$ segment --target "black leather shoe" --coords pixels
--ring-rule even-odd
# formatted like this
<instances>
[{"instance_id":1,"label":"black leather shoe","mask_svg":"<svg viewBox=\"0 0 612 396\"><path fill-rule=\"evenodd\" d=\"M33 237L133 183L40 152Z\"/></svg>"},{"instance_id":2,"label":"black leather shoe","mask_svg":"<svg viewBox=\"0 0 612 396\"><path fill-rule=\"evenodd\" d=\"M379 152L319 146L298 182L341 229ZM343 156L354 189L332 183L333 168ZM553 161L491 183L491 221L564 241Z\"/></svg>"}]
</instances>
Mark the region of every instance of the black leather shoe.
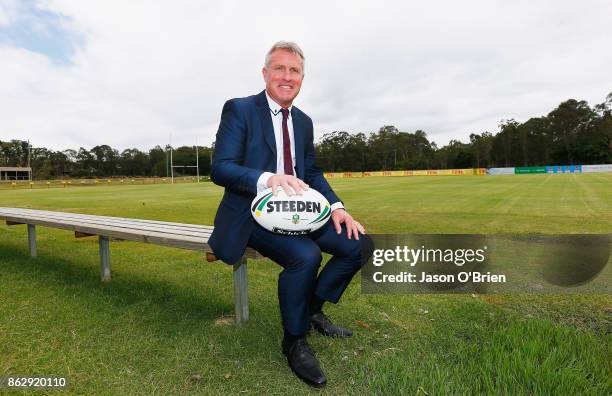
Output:
<instances>
[{"instance_id":1,"label":"black leather shoe","mask_svg":"<svg viewBox=\"0 0 612 396\"><path fill-rule=\"evenodd\" d=\"M319 363L305 337L297 340L292 343L289 343L284 340L282 346L283 352L287 357L289 366L296 375L302 380L313 387L320 388L325 387L327 380L321 368Z\"/></svg>"},{"instance_id":2,"label":"black leather shoe","mask_svg":"<svg viewBox=\"0 0 612 396\"><path fill-rule=\"evenodd\" d=\"M352 331L346 328L335 325L324 313L320 312L311 316L311 322L314 328L321 334L328 337L348 337L352 336Z\"/></svg>"}]
</instances>

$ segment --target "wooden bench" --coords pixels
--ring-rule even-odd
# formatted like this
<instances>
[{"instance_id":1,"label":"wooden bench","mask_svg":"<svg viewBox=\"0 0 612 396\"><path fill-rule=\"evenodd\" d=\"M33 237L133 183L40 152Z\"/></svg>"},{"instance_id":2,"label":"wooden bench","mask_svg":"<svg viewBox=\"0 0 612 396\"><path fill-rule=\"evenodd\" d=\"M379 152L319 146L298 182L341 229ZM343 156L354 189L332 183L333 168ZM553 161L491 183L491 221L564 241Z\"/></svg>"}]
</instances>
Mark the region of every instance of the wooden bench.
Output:
<instances>
[{"instance_id":1,"label":"wooden bench","mask_svg":"<svg viewBox=\"0 0 612 396\"><path fill-rule=\"evenodd\" d=\"M0 219L4 219L7 225L14 225L23 224L27 225L30 256L36 258L36 225L73 231L76 238L98 236L101 273L101 281L106 282L111 280L110 253L110 238L127 240L198 251L204 253L208 262L217 260L207 243L214 227L209 226L157 221L103 216L88 215L51 211L0 207ZM240 324L249 319L248 302L247 266L247 258L262 258L257 252L251 249L247 249L246 253L238 263L233 266L233 275L235 310L236 322Z\"/></svg>"}]
</instances>

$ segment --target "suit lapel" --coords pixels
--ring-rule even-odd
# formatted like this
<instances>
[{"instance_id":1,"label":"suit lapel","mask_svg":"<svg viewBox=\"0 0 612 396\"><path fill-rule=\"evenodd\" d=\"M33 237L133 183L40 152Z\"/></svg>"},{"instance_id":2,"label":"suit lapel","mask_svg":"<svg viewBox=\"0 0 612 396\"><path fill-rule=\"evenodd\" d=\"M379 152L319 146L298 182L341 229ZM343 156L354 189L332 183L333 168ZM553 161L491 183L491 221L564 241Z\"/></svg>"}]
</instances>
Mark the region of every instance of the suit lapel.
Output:
<instances>
[{"instance_id":1,"label":"suit lapel","mask_svg":"<svg viewBox=\"0 0 612 396\"><path fill-rule=\"evenodd\" d=\"M293 126L295 154L296 164L295 164L297 177L303 180L304 176L304 140L305 130L304 132L305 125L299 111L297 111L293 106L292 111Z\"/></svg>"},{"instance_id":2,"label":"suit lapel","mask_svg":"<svg viewBox=\"0 0 612 396\"><path fill-rule=\"evenodd\" d=\"M256 102L258 109L261 125L265 140L271 151L275 159L273 164L276 164L276 155L277 157L276 148L275 136L269 107L267 101L265 90L256 96Z\"/></svg>"}]
</instances>

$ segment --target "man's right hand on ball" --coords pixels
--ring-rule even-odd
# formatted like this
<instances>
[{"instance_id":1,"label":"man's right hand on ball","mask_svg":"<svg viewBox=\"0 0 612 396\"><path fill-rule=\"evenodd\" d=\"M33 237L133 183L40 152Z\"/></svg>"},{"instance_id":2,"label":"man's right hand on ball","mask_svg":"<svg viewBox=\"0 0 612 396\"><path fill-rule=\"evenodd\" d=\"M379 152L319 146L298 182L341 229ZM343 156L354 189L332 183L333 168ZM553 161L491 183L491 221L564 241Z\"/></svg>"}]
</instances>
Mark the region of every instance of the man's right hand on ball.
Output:
<instances>
[{"instance_id":1,"label":"man's right hand on ball","mask_svg":"<svg viewBox=\"0 0 612 396\"><path fill-rule=\"evenodd\" d=\"M308 190L308 185L298 178L292 175L285 175L277 174L272 176L267 180L267 184L272 190L274 196L278 195L277 194L277 189L279 186L290 196L295 194L302 195L302 191Z\"/></svg>"}]
</instances>

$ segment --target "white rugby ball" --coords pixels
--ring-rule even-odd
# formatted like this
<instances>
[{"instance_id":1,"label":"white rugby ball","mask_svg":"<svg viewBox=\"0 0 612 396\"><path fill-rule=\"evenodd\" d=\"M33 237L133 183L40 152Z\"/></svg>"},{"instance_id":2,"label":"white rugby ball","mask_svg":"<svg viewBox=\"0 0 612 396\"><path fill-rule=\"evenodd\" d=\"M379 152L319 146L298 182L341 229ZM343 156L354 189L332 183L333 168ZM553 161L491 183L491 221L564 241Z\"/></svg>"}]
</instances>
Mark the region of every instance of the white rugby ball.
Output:
<instances>
[{"instance_id":1,"label":"white rugby ball","mask_svg":"<svg viewBox=\"0 0 612 396\"><path fill-rule=\"evenodd\" d=\"M304 235L314 231L321 227L328 221L331 216L331 210L330 205L326 198L317 191L311 188L302 192L302 195L296 195L288 196L280 186L275 197L270 189L267 189L256 196L251 205L251 212L256 222L264 228L275 233L286 235Z\"/></svg>"}]
</instances>

